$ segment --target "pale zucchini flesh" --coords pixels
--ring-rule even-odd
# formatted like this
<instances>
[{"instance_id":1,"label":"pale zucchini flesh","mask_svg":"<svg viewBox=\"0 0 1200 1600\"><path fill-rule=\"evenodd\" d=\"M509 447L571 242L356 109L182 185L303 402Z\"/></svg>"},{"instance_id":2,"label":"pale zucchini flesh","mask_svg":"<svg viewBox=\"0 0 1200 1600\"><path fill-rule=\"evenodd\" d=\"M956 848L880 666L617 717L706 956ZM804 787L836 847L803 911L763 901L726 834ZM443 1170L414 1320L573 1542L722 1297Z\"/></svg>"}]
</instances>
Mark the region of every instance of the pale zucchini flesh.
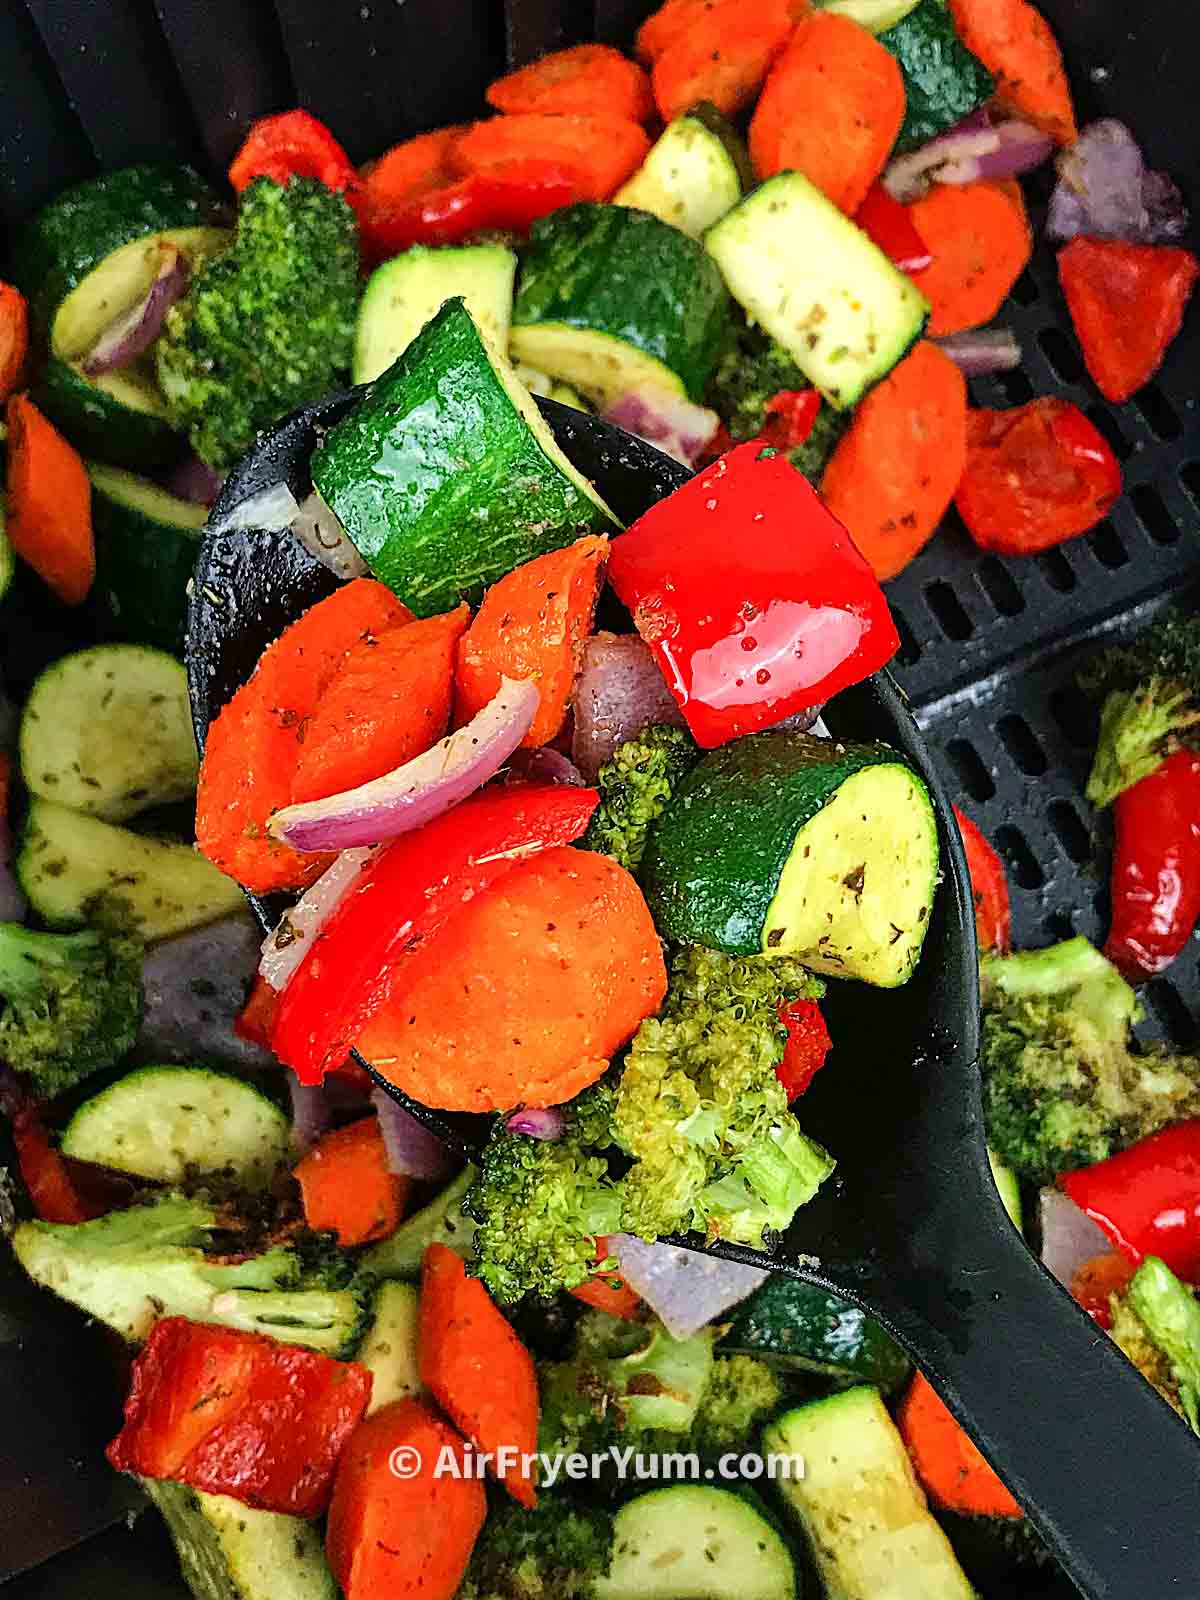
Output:
<instances>
[{"instance_id":1,"label":"pale zucchini flesh","mask_svg":"<svg viewBox=\"0 0 1200 1600\"><path fill-rule=\"evenodd\" d=\"M823 0L822 9L848 18L875 35L884 32L904 19L918 4L920 0Z\"/></svg>"},{"instance_id":2,"label":"pale zucchini flesh","mask_svg":"<svg viewBox=\"0 0 1200 1600\"><path fill-rule=\"evenodd\" d=\"M676 374L661 361L612 336L559 323L539 323L512 329L511 348L515 359L537 370L550 372L557 379L580 393L601 411L632 391L656 387L680 398L686 398L685 386Z\"/></svg>"},{"instance_id":3,"label":"pale zucchini flesh","mask_svg":"<svg viewBox=\"0 0 1200 1600\"><path fill-rule=\"evenodd\" d=\"M0 600L2 602L10 587L15 573L16 559L14 550L6 530L6 509L3 495L0 495Z\"/></svg>"},{"instance_id":4,"label":"pale zucchini flesh","mask_svg":"<svg viewBox=\"0 0 1200 1600\"><path fill-rule=\"evenodd\" d=\"M469 1164L444 1190L419 1211L403 1221L395 1233L372 1247L363 1255L363 1267L380 1278L407 1279L419 1277L425 1251L431 1243L445 1244L465 1259L472 1259L475 1222L463 1214L461 1202L479 1173Z\"/></svg>"},{"instance_id":5,"label":"pale zucchini flesh","mask_svg":"<svg viewBox=\"0 0 1200 1600\"><path fill-rule=\"evenodd\" d=\"M447 300L460 296L478 327L498 350L507 349L517 262L514 252L501 244L439 249L416 246L378 267L368 282L358 313L352 373L355 384L372 381L389 367Z\"/></svg>"},{"instance_id":6,"label":"pale zucchini flesh","mask_svg":"<svg viewBox=\"0 0 1200 1600\"><path fill-rule=\"evenodd\" d=\"M398 1280L388 1280L380 1285L375 1296L372 1322L355 1355L355 1360L372 1372L373 1382L368 1415L393 1401L422 1393L423 1389L419 1374L418 1347L419 1292L415 1284Z\"/></svg>"},{"instance_id":7,"label":"pale zucchini flesh","mask_svg":"<svg viewBox=\"0 0 1200 1600\"><path fill-rule=\"evenodd\" d=\"M181 1575L195 1600L336 1600L337 1589L325 1555L320 1526L296 1517L256 1509L232 1497L196 1491L186 1485L165 1480L140 1479L141 1485L165 1521L180 1564Z\"/></svg>"},{"instance_id":8,"label":"pale zucchini flesh","mask_svg":"<svg viewBox=\"0 0 1200 1600\"><path fill-rule=\"evenodd\" d=\"M722 271L729 290L748 315L783 347L832 407L844 411L893 368L922 333L930 307L917 288L877 247L802 174L787 171L766 181L708 232L704 244Z\"/></svg>"},{"instance_id":9,"label":"pale zucchini flesh","mask_svg":"<svg viewBox=\"0 0 1200 1600\"><path fill-rule=\"evenodd\" d=\"M608 1575L593 1583L592 1600L794 1600L796 1589L795 1565L782 1537L748 1500L730 1490L683 1482L645 1494L625 1504L615 1516L612 1563Z\"/></svg>"},{"instance_id":10,"label":"pale zucchini flesh","mask_svg":"<svg viewBox=\"0 0 1200 1600\"><path fill-rule=\"evenodd\" d=\"M139 512L149 520L187 532L199 534L208 519L208 508L201 504L181 499L151 480L120 468L97 462L88 464L88 472L94 489L120 506Z\"/></svg>"},{"instance_id":11,"label":"pale zucchini flesh","mask_svg":"<svg viewBox=\"0 0 1200 1600\"><path fill-rule=\"evenodd\" d=\"M185 800L195 791L199 763L191 721L186 674L183 664L165 652L137 645L117 644L95 646L58 659L40 675L29 694L20 725L20 754L23 779L33 794L106 821L121 822L150 807Z\"/></svg>"},{"instance_id":12,"label":"pale zucchini flesh","mask_svg":"<svg viewBox=\"0 0 1200 1600\"><path fill-rule=\"evenodd\" d=\"M131 310L149 293L169 252L180 252L194 267L226 247L231 237L226 230L206 227L172 229L134 239L105 257L67 296L54 315L51 336L52 353L69 362L79 361L94 347L101 335L120 317Z\"/></svg>"},{"instance_id":13,"label":"pale zucchini flesh","mask_svg":"<svg viewBox=\"0 0 1200 1600\"><path fill-rule=\"evenodd\" d=\"M648 154L642 166L615 195L612 203L646 211L696 239L733 207L742 197L742 186L737 167L721 137L695 116L685 114L671 122Z\"/></svg>"}]
</instances>

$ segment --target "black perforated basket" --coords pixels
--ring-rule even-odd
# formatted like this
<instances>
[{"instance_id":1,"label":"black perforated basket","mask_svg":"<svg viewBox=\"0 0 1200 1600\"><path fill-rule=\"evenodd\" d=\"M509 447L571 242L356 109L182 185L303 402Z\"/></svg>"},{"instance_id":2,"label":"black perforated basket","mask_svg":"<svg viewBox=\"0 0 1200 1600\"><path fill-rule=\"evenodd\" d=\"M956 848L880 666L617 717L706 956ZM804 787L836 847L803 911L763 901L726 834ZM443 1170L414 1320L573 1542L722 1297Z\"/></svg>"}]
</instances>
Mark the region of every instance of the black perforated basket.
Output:
<instances>
[{"instance_id":1,"label":"black perforated basket","mask_svg":"<svg viewBox=\"0 0 1200 1600\"><path fill-rule=\"evenodd\" d=\"M1194 313L1156 381L1123 407L1104 404L1083 371L1048 249L1041 246L1001 318L1019 333L1025 356L1019 372L972 385L977 403L1005 404L1052 392L1077 400L1119 454L1128 491L1103 526L1069 545L1021 563L978 552L955 520L889 589L904 643L895 671L965 808L997 842L1011 869L1017 942L1038 945L1077 931L1102 939L1107 919L1108 825L1095 819L1081 796L1097 715L1073 684L1076 665L1100 638L1133 631L1171 600L1200 597L1200 426L1192 378L1200 363L1200 314ZM409 134L477 114L488 79L549 49L594 37L627 45L650 0L3 0L0 24L0 256L21 222L62 187L102 169L145 159L185 160L219 176L253 117L301 103L328 122L358 161ZM29 1440L23 1481L0 1481L0 1578L7 1569L5 1541L59 1548L68 1536L56 1525L55 1474L79 1474L116 1519L122 1510L98 1447L114 1430L112 1392L82 1355L73 1315L47 1316L40 1349L19 1349L21 1283L0 1265L0 1428ZM1081 116L1115 115L1132 124L1154 165L1171 169L1200 208L1200 139L1192 12L1176 0L1040 0L1063 42ZM115 1530L29 1573L11 1586L13 1600L78 1594L125 1600L180 1592L156 1532ZM1200 943L1195 938L1167 975L1146 987L1148 1033L1194 1046L1200 1005ZM0 636L0 664L18 688L37 662L70 642L61 617L30 602ZM1066 1592L1028 1579L1020 1594ZM1147 1552L1147 1594L1153 1594L1153 1552Z\"/></svg>"}]
</instances>

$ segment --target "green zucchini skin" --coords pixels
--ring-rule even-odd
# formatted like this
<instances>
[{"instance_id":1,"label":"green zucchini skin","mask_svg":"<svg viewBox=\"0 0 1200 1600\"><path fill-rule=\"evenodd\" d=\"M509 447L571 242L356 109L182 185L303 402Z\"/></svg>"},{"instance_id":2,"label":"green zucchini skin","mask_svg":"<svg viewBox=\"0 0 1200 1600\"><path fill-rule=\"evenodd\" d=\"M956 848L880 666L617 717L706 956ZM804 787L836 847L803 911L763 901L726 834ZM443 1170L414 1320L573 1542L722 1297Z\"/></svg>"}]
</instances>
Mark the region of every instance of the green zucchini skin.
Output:
<instances>
[{"instance_id":1,"label":"green zucchini skin","mask_svg":"<svg viewBox=\"0 0 1200 1600\"><path fill-rule=\"evenodd\" d=\"M155 509L173 499L155 485L111 469L93 467L92 513L96 552L96 577L90 597L102 635L111 641L147 645L180 657L183 651L188 605L188 590L198 554L205 509L175 500L171 521Z\"/></svg>"},{"instance_id":2,"label":"green zucchini skin","mask_svg":"<svg viewBox=\"0 0 1200 1600\"><path fill-rule=\"evenodd\" d=\"M563 457L531 398L503 361L490 354L460 297L447 302L358 405L326 437L311 459L314 484L374 573L421 618L449 610L463 598L477 602L486 587L531 558L569 544L583 534L610 529L615 521L601 499Z\"/></svg>"},{"instance_id":3,"label":"green zucchini skin","mask_svg":"<svg viewBox=\"0 0 1200 1600\"><path fill-rule=\"evenodd\" d=\"M760 955L766 917L798 832L850 776L870 766L898 761L894 751L883 745L835 747L828 741L768 731L739 739L707 754L685 779L668 810L652 830L639 875L657 927L668 940L704 945L738 955Z\"/></svg>"},{"instance_id":4,"label":"green zucchini skin","mask_svg":"<svg viewBox=\"0 0 1200 1600\"><path fill-rule=\"evenodd\" d=\"M11 587L16 567L15 552L6 532L6 511L3 497L0 495L0 602L2 602Z\"/></svg>"},{"instance_id":5,"label":"green zucchini skin","mask_svg":"<svg viewBox=\"0 0 1200 1600\"><path fill-rule=\"evenodd\" d=\"M957 124L988 101L996 90L993 76L959 39L946 0L921 0L912 11L892 27L878 35L878 40L897 60L903 76L906 95L906 115L895 147L897 154L912 151Z\"/></svg>"},{"instance_id":6,"label":"green zucchini skin","mask_svg":"<svg viewBox=\"0 0 1200 1600\"><path fill-rule=\"evenodd\" d=\"M887 1393L898 1389L911 1375L912 1365L906 1354L877 1322L859 1309L817 1286L780 1274L772 1274L759 1290L733 1310L728 1329L718 1347L721 1351L747 1353L783 1370L809 1371L841 1381L871 1383Z\"/></svg>"},{"instance_id":7,"label":"green zucchini skin","mask_svg":"<svg viewBox=\"0 0 1200 1600\"><path fill-rule=\"evenodd\" d=\"M184 443L163 415L126 406L60 358L48 354L32 388L33 401L65 433L82 455L115 462L133 469L151 470L178 459Z\"/></svg>"},{"instance_id":8,"label":"green zucchini skin","mask_svg":"<svg viewBox=\"0 0 1200 1600\"><path fill-rule=\"evenodd\" d=\"M699 244L652 214L615 205L579 204L550 214L533 225L513 313L514 347L519 350L519 330L549 324L607 336L662 364L676 378L689 398L700 403L730 332L730 298L717 268Z\"/></svg>"}]
</instances>

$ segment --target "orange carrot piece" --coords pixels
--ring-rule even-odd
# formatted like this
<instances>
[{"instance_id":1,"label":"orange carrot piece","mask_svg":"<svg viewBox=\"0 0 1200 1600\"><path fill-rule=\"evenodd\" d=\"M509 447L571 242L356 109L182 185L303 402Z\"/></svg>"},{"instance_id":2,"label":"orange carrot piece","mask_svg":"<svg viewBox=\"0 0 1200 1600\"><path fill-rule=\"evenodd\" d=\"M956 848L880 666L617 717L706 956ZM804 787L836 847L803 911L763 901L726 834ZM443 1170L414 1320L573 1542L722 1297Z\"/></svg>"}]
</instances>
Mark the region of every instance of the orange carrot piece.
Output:
<instances>
[{"instance_id":1,"label":"orange carrot piece","mask_svg":"<svg viewBox=\"0 0 1200 1600\"><path fill-rule=\"evenodd\" d=\"M612 46L590 43L555 51L491 84L486 92L487 102L502 113L581 114L626 118L638 123L648 120L655 107L648 77L640 67Z\"/></svg>"},{"instance_id":2,"label":"orange carrot piece","mask_svg":"<svg viewBox=\"0 0 1200 1600\"><path fill-rule=\"evenodd\" d=\"M81 457L25 395L13 394L7 404L8 442L7 488L8 494L8 535L15 551L31 566L66 605L79 605L86 599L95 575L95 551L91 515L91 485Z\"/></svg>"},{"instance_id":3,"label":"orange carrot piece","mask_svg":"<svg viewBox=\"0 0 1200 1600\"><path fill-rule=\"evenodd\" d=\"M1020 1506L922 1374L917 1372L895 1418L919 1480L935 1505L967 1515L1019 1518L1023 1515Z\"/></svg>"},{"instance_id":4,"label":"orange carrot piece","mask_svg":"<svg viewBox=\"0 0 1200 1600\"><path fill-rule=\"evenodd\" d=\"M305 1220L310 1230L334 1232L339 1245L348 1248L372 1242L394 1233L403 1216L411 1180L392 1173L377 1115L373 1114L324 1135L293 1171L301 1190Z\"/></svg>"},{"instance_id":5,"label":"orange carrot piece","mask_svg":"<svg viewBox=\"0 0 1200 1600\"><path fill-rule=\"evenodd\" d=\"M562 730L587 639L590 633L609 542L602 536L587 536L569 547L528 561L491 587L460 644L456 677L455 719L458 726L467 722L497 694L503 675L515 680L533 678L539 690L540 704L522 745L532 748L549 743Z\"/></svg>"},{"instance_id":6,"label":"orange carrot piece","mask_svg":"<svg viewBox=\"0 0 1200 1600\"><path fill-rule=\"evenodd\" d=\"M953 362L935 346L924 340L860 403L822 478L821 493L829 509L845 526L881 581L895 576L930 540L953 497L966 463L967 397L965 379Z\"/></svg>"},{"instance_id":7,"label":"orange carrot piece","mask_svg":"<svg viewBox=\"0 0 1200 1600\"><path fill-rule=\"evenodd\" d=\"M1061 52L1049 23L1028 0L950 0L954 22L964 45L991 71L997 82L996 100L1004 107L1042 130L1060 144L1070 144L1077 136L1076 120Z\"/></svg>"},{"instance_id":8,"label":"orange carrot piece","mask_svg":"<svg viewBox=\"0 0 1200 1600\"><path fill-rule=\"evenodd\" d=\"M421 1383L477 1450L492 1457L490 1466L495 1476L520 1504L532 1509L536 1503L536 1491L529 1460L536 1450L539 1418L539 1389L533 1360L478 1278L468 1277L462 1258L444 1243L430 1243L423 1258L418 1331L418 1363Z\"/></svg>"},{"instance_id":9,"label":"orange carrot piece","mask_svg":"<svg viewBox=\"0 0 1200 1600\"><path fill-rule=\"evenodd\" d=\"M471 1473L465 1440L421 1401L406 1397L383 1407L360 1424L350 1438L338 1465L326 1529L326 1551L332 1572L346 1600L454 1600L487 1511L485 1484ZM457 1460L454 1470L437 1470L448 1454Z\"/></svg>"},{"instance_id":10,"label":"orange carrot piece","mask_svg":"<svg viewBox=\"0 0 1200 1600\"><path fill-rule=\"evenodd\" d=\"M663 121L669 121L701 101L708 101L729 117L748 107L766 78L771 65L787 43L799 14L796 0L715 0L710 4L679 15L679 27L672 24L663 29L666 41L654 60L652 79L655 98Z\"/></svg>"},{"instance_id":11,"label":"orange carrot piece","mask_svg":"<svg viewBox=\"0 0 1200 1600\"><path fill-rule=\"evenodd\" d=\"M408 621L409 613L383 584L365 578L353 580L307 611L266 649L251 679L237 691L210 726L199 778L196 827L197 844L206 856L245 887L259 893L307 886L330 863L327 855L302 855L266 833L270 813L290 803L292 783L301 752L301 732L349 650L364 637L380 635Z\"/></svg>"},{"instance_id":12,"label":"orange carrot piece","mask_svg":"<svg viewBox=\"0 0 1200 1600\"><path fill-rule=\"evenodd\" d=\"M995 315L1031 257L1032 237L1024 204L1009 192L1009 186L983 182L959 186L935 184L928 195L909 206L911 219L932 255L931 264L910 276L932 306L928 334L938 337L980 326Z\"/></svg>"},{"instance_id":13,"label":"orange carrot piece","mask_svg":"<svg viewBox=\"0 0 1200 1600\"><path fill-rule=\"evenodd\" d=\"M28 308L25 298L18 289L8 283L0 282L0 402L6 401L18 384L28 348Z\"/></svg>"},{"instance_id":14,"label":"orange carrot piece","mask_svg":"<svg viewBox=\"0 0 1200 1600\"><path fill-rule=\"evenodd\" d=\"M903 121L906 102L902 75L894 56L862 27L836 12L818 12L800 24L770 73L750 126L750 151L756 172L762 179L784 170L799 170L845 213L854 215L885 165Z\"/></svg>"},{"instance_id":15,"label":"orange carrot piece","mask_svg":"<svg viewBox=\"0 0 1200 1600\"><path fill-rule=\"evenodd\" d=\"M667 983L661 948L650 913L633 878L609 858L574 848L555 848L513 867L498 883L457 912L436 936L394 967L385 1001L357 1042L357 1049L377 1070L426 1106L487 1112L521 1104L539 1108L567 1101L601 1076L611 1056L660 1005Z\"/></svg>"},{"instance_id":16,"label":"orange carrot piece","mask_svg":"<svg viewBox=\"0 0 1200 1600\"><path fill-rule=\"evenodd\" d=\"M368 636L351 648L320 700L306 728L291 791L292 803L325 798L380 777L431 747L446 733L453 694L455 653L471 616L466 603L449 613L401 625L380 636Z\"/></svg>"},{"instance_id":17,"label":"orange carrot piece","mask_svg":"<svg viewBox=\"0 0 1200 1600\"><path fill-rule=\"evenodd\" d=\"M578 115L551 116L527 113L498 117L475 124L454 146L453 161L462 176L475 173L502 176L517 164L531 162L558 169L572 181L577 200L607 201L641 164L651 145L646 133L636 122L614 116Z\"/></svg>"},{"instance_id":18,"label":"orange carrot piece","mask_svg":"<svg viewBox=\"0 0 1200 1600\"><path fill-rule=\"evenodd\" d=\"M451 181L454 175L450 154L469 125L457 125L423 134L395 146L361 169L364 203L367 209L387 209L404 205L429 190Z\"/></svg>"},{"instance_id":19,"label":"orange carrot piece","mask_svg":"<svg viewBox=\"0 0 1200 1600\"><path fill-rule=\"evenodd\" d=\"M574 1298L589 1306L625 1320L639 1320L644 1302L616 1271L597 1271L593 1277L569 1291ZM596 1241L596 1262L602 1262L613 1254L610 1236L597 1236Z\"/></svg>"}]
</instances>

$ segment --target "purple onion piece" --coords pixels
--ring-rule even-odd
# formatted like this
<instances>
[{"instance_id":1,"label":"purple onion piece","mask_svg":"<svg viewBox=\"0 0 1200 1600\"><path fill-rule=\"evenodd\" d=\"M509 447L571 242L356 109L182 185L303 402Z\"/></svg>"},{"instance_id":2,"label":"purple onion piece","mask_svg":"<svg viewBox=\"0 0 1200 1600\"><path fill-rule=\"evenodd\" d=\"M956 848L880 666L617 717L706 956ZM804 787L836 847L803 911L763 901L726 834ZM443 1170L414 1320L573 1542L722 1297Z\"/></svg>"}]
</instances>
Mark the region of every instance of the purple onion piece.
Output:
<instances>
[{"instance_id":1,"label":"purple onion piece","mask_svg":"<svg viewBox=\"0 0 1200 1600\"><path fill-rule=\"evenodd\" d=\"M1077 1271L1085 1262L1112 1251L1112 1244L1097 1224L1061 1190L1047 1187L1040 1191L1039 1206L1042 1240L1041 1258L1044 1265L1059 1282L1069 1289Z\"/></svg>"},{"instance_id":2,"label":"purple onion piece","mask_svg":"<svg viewBox=\"0 0 1200 1600\"><path fill-rule=\"evenodd\" d=\"M522 748L514 752L507 765L509 774L520 781L585 786L585 781L575 764L565 755L549 745L530 749Z\"/></svg>"},{"instance_id":3,"label":"purple onion piece","mask_svg":"<svg viewBox=\"0 0 1200 1600\"><path fill-rule=\"evenodd\" d=\"M508 1132L520 1134L542 1141L556 1141L562 1138L566 1127L565 1116L560 1106L537 1109L525 1109L512 1113L507 1119L505 1125Z\"/></svg>"},{"instance_id":4,"label":"purple onion piece","mask_svg":"<svg viewBox=\"0 0 1200 1600\"><path fill-rule=\"evenodd\" d=\"M1188 212L1178 188L1167 174L1147 169L1141 148L1127 126L1112 118L1095 121L1083 129L1078 140L1057 157L1058 181L1050 201L1046 231L1052 239L1062 242L1079 234L1144 243L1168 243L1179 239L1188 228Z\"/></svg>"},{"instance_id":5,"label":"purple onion piece","mask_svg":"<svg viewBox=\"0 0 1200 1600\"><path fill-rule=\"evenodd\" d=\"M407 1176L424 1181L432 1181L446 1176L451 1166L449 1154L443 1142L379 1087L371 1092L371 1102L378 1114L390 1169L396 1176Z\"/></svg>"},{"instance_id":6,"label":"purple onion piece","mask_svg":"<svg viewBox=\"0 0 1200 1600\"><path fill-rule=\"evenodd\" d=\"M933 341L960 369L966 377L977 377L1016 369L1021 365L1022 352L1014 334L1008 329L976 330L941 337Z\"/></svg>"},{"instance_id":7,"label":"purple onion piece","mask_svg":"<svg viewBox=\"0 0 1200 1600\"><path fill-rule=\"evenodd\" d=\"M272 835L299 851L320 852L382 842L413 830L443 814L487 782L512 755L531 725L539 703L539 693L533 681L502 678L499 693L468 723L419 756L382 777L333 797L283 808L267 824Z\"/></svg>"},{"instance_id":8,"label":"purple onion piece","mask_svg":"<svg viewBox=\"0 0 1200 1600\"><path fill-rule=\"evenodd\" d=\"M637 436L690 468L694 467L720 426L720 418L716 413L659 387L646 386L621 396L604 414L604 419Z\"/></svg>"},{"instance_id":9,"label":"purple onion piece","mask_svg":"<svg viewBox=\"0 0 1200 1600\"><path fill-rule=\"evenodd\" d=\"M315 490L301 504L291 526L292 532L303 547L317 560L343 581L366 575L369 569L338 518Z\"/></svg>"},{"instance_id":10,"label":"purple onion piece","mask_svg":"<svg viewBox=\"0 0 1200 1600\"><path fill-rule=\"evenodd\" d=\"M331 1108L322 1085L303 1085L290 1070L287 1077L292 1113L292 1145L297 1156L302 1157L309 1152L331 1125Z\"/></svg>"},{"instance_id":11,"label":"purple onion piece","mask_svg":"<svg viewBox=\"0 0 1200 1600\"><path fill-rule=\"evenodd\" d=\"M937 169L934 174L938 182L964 184L982 180L1000 180L1018 176L1039 166L1049 159L1055 149L1053 140L1039 129L1018 121L1001 123L995 130L998 143L993 151L981 153L973 158L957 159Z\"/></svg>"},{"instance_id":12,"label":"purple onion piece","mask_svg":"<svg viewBox=\"0 0 1200 1600\"><path fill-rule=\"evenodd\" d=\"M769 731L796 733L808 733L819 720L824 706L823 702L794 713L773 725Z\"/></svg>"},{"instance_id":13,"label":"purple onion piece","mask_svg":"<svg viewBox=\"0 0 1200 1600\"><path fill-rule=\"evenodd\" d=\"M686 1340L760 1287L771 1267L766 1258L763 1267L734 1262L708 1253L662 1243L649 1243L624 1233L611 1240L624 1280L644 1300L674 1338Z\"/></svg>"},{"instance_id":14,"label":"purple onion piece","mask_svg":"<svg viewBox=\"0 0 1200 1600\"><path fill-rule=\"evenodd\" d=\"M282 991L311 947L314 938L340 904L374 854L373 849L363 847L343 851L327 870L304 893L263 942L258 974L277 992Z\"/></svg>"},{"instance_id":15,"label":"purple onion piece","mask_svg":"<svg viewBox=\"0 0 1200 1600\"><path fill-rule=\"evenodd\" d=\"M993 125L976 115L916 150L895 159L885 170L882 180L892 197L905 204L920 197L932 182L962 185L976 181L1012 177L1042 164L1053 153L1053 140L1031 125L1015 120Z\"/></svg>"},{"instance_id":16,"label":"purple onion piece","mask_svg":"<svg viewBox=\"0 0 1200 1600\"><path fill-rule=\"evenodd\" d=\"M653 723L685 727L683 716L649 648L639 636L599 632L590 639L585 650L583 664L574 699L573 760L587 782L594 782L600 767L609 760L617 747Z\"/></svg>"},{"instance_id":17,"label":"purple onion piece","mask_svg":"<svg viewBox=\"0 0 1200 1600\"><path fill-rule=\"evenodd\" d=\"M190 454L170 472L164 486L175 496L190 503L213 506L224 484L224 475L217 472L194 454Z\"/></svg>"},{"instance_id":18,"label":"purple onion piece","mask_svg":"<svg viewBox=\"0 0 1200 1600\"><path fill-rule=\"evenodd\" d=\"M171 249L165 256L156 279L142 300L107 328L82 362L83 372L92 377L104 375L128 366L148 349L159 336L167 312L186 292L191 276L190 262L179 252Z\"/></svg>"}]
</instances>

